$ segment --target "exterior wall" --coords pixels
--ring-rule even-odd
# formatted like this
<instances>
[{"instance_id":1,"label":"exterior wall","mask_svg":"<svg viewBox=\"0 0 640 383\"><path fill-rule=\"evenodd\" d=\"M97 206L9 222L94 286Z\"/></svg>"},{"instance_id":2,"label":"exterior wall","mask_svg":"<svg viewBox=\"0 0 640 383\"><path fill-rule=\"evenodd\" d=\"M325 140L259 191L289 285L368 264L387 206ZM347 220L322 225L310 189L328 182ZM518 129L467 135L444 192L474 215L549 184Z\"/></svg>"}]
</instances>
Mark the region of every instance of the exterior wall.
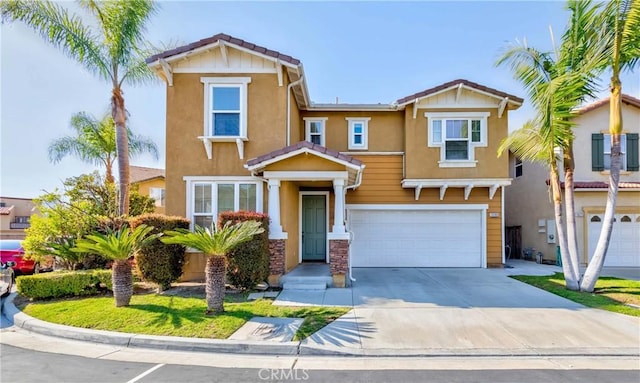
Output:
<instances>
[{"instance_id":1,"label":"exterior wall","mask_svg":"<svg viewBox=\"0 0 640 383\"><path fill-rule=\"evenodd\" d=\"M514 174L515 156L509 154L509 166L511 177L513 178L512 185L505 188L505 212L506 226L521 226L521 240L522 248L532 247L543 253L543 260L555 260L556 244L547 242L546 220L555 220L549 186L546 185L549 173L546 167L540 164L523 161L523 176L516 178ZM545 225L541 227L537 224L539 220L545 220ZM512 257L521 257L522 255L512 254Z\"/></svg>"},{"instance_id":2,"label":"exterior wall","mask_svg":"<svg viewBox=\"0 0 640 383\"><path fill-rule=\"evenodd\" d=\"M420 199L416 202L414 189L405 189L401 187L402 175L402 156L388 156L365 155L356 157L366 165L361 186L355 190L348 191L346 197L346 204L488 204L487 219L487 265L492 266L502 265L502 231L503 221L501 211L501 190L496 191L493 199L489 199L489 188L474 188L469 196L468 200L464 200L464 188L447 188L444 199L440 201L439 188L426 188L421 191ZM489 218L489 213L498 213L498 218Z\"/></svg>"},{"instance_id":3,"label":"exterior wall","mask_svg":"<svg viewBox=\"0 0 640 383\"><path fill-rule=\"evenodd\" d=\"M185 215L185 189L184 176L203 176L207 175L226 176L250 176L249 172L244 167L246 160L283 147L286 143L286 82L282 87L278 86L276 74L236 74L230 75L205 73L201 74L180 74L173 75L174 86L167 88L166 143L166 213L173 215ZM207 158L203 143L196 137L204 135L204 86L200 81L200 77L251 77L251 81L248 85L247 103L248 107L247 124L248 140L244 146L244 159L240 160L235 142L214 142L212 160Z\"/></svg>"},{"instance_id":4,"label":"exterior wall","mask_svg":"<svg viewBox=\"0 0 640 383\"><path fill-rule=\"evenodd\" d=\"M508 160L506 156L497 157L497 151L501 140L507 136L508 126L508 116L505 111L502 118L498 118L496 109L419 109L415 119L413 119L413 106L408 106L405 111L405 125L406 129L405 142L406 164L406 178L413 179L423 179L430 178L441 179L460 178L464 179L481 178L504 178L508 176L507 164ZM475 147L475 153L476 167L462 168L440 168L438 162L441 158L441 147L427 147L427 119L424 113L431 112L490 112L488 119L487 147Z\"/></svg>"},{"instance_id":5,"label":"exterior wall","mask_svg":"<svg viewBox=\"0 0 640 383\"><path fill-rule=\"evenodd\" d=\"M288 239L286 240L285 257L285 271L287 272L294 268L299 262L299 203L298 186L293 182L286 181L281 183L280 193L281 215L281 222L284 232L288 233Z\"/></svg>"},{"instance_id":6,"label":"exterior wall","mask_svg":"<svg viewBox=\"0 0 640 383\"><path fill-rule=\"evenodd\" d=\"M166 188L165 181L163 178L156 178L154 179L142 181L134 185L138 187L138 192L142 195L149 196L150 188ZM165 214L165 206L155 206L155 212L161 214ZM165 189L165 205L167 197Z\"/></svg>"},{"instance_id":7,"label":"exterior wall","mask_svg":"<svg viewBox=\"0 0 640 383\"><path fill-rule=\"evenodd\" d=\"M601 181L608 182L609 176L609 171L597 172L591 171L591 133L608 133L609 121L609 103L594 110L588 112L575 118L573 121L577 124L575 129L574 154L576 166L574 177L575 181ZM640 133L640 109L623 103L623 131L629 133ZM621 171L620 182L640 182L640 172L629 172Z\"/></svg>"},{"instance_id":8,"label":"exterior wall","mask_svg":"<svg viewBox=\"0 0 640 383\"><path fill-rule=\"evenodd\" d=\"M300 154L296 156L286 159L270 165L265 168L265 171L345 171L345 166L334 162L329 161L323 158L313 155Z\"/></svg>"},{"instance_id":9,"label":"exterior wall","mask_svg":"<svg viewBox=\"0 0 640 383\"><path fill-rule=\"evenodd\" d=\"M349 151L348 146L348 122L345 118L367 117L371 118L368 123L368 147L367 151L404 151L403 135L404 113L400 111L353 112L344 111L330 112L304 111L301 118L310 117L327 117L325 124L326 134L325 132L326 147L338 151ZM305 140L305 126L304 121L300 121L300 140Z\"/></svg>"},{"instance_id":10,"label":"exterior wall","mask_svg":"<svg viewBox=\"0 0 640 383\"><path fill-rule=\"evenodd\" d=\"M33 204L32 199L14 198L8 197L0 197L0 202L3 202L7 208L13 206L13 207L8 215L0 215L0 238L5 239L24 239L26 235L24 229L11 229L11 223L15 222L16 217L22 217L34 215L33 209L34 205Z\"/></svg>"},{"instance_id":11,"label":"exterior wall","mask_svg":"<svg viewBox=\"0 0 640 383\"><path fill-rule=\"evenodd\" d=\"M607 197L607 192L604 188L602 191L576 191L575 195L576 211L576 219L578 243L579 254L581 255L581 263L586 264L589 256L588 251L588 237L587 235L588 215L596 213L604 213ZM616 206L616 213L640 213L640 192L636 191L619 191Z\"/></svg>"}]
</instances>

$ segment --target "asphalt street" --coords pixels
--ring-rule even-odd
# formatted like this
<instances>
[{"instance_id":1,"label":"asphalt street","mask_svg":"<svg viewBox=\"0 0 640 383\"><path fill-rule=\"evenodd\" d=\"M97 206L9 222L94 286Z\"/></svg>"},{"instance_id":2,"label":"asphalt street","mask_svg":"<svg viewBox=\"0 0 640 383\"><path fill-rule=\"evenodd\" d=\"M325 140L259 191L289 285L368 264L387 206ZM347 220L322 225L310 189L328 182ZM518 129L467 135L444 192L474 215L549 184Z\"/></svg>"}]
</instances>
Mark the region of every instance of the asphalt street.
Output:
<instances>
[{"instance_id":1,"label":"asphalt street","mask_svg":"<svg viewBox=\"0 0 640 383\"><path fill-rule=\"evenodd\" d=\"M548 382L559 383L563 382L636 383L640 380L640 370L574 369L522 369L440 370L436 369L422 370L418 369L404 370L347 370L339 371L331 370L331 362L327 361L326 370L295 368L291 369L249 368L223 368L174 364L162 364L116 361L34 351L3 344L0 347L0 379L3 383L42 382L53 383L92 382L97 383L172 382L242 383L249 382L358 382L374 383L379 382L445 382L540 383Z\"/></svg>"}]
</instances>

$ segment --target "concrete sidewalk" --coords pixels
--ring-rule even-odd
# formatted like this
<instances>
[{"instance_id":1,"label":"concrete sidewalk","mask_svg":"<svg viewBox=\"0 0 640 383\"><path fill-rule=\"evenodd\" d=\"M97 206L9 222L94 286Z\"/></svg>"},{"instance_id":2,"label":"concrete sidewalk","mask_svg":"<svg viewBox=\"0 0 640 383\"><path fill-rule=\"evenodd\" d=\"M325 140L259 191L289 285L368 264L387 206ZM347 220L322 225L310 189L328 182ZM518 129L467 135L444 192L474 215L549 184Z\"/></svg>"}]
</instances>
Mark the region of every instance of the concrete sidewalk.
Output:
<instances>
[{"instance_id":1,"label":"concrete sidewalk","mask_svg":"<svg viewBox=\"0 0 640 383\"><path fill-rule=\"evenodd\" d=\"M389 356L571 356L598 355L640 357L640 322L638 318L588 308L509 278L509 274L553 273L560 268L525 263L510 269L353 269L357 280L351 289L327 290L322 297L313 297L314 302L305 302L304 294L289 293L278 298L282 304L349 304L354 309L302 342L268 342L201 339L155 336L86 330L43 322L18 311L12 303L12 297L3 301L3 313L16 327L45 335L125 347L245 354L296 355L310 355ZM2 331L12 331L10 326Z\"/></svg>"}]
</instances>

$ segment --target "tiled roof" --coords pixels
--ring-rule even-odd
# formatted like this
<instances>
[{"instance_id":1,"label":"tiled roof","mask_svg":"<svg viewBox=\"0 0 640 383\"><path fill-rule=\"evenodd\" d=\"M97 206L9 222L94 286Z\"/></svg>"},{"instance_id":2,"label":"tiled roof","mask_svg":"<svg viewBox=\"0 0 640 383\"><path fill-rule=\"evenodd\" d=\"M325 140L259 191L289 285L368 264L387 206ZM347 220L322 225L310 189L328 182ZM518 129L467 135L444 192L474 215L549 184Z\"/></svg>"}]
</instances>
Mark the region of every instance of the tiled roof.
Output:
<instances>
[{"instance_id":1,"label":"tiled roof","mask_svg":"<svg viewBox=\"0 0 640 383\"><path fill-rule=\"evenodd\" d=\"M152 168L135 166L130 166L130 183L136 183L148 180L162 177L163 179L165 176L165 169Z\"/></svg>"},{"instance_id":2,"label":"tiled roof","mask_svg":"<svg viewBox=\"0 0 640 383\"><path fill-rule=\"evenodd\" d=\"M273 50L262 47L238 38L221 33L220 33L208 38L207 38L154 55L146 59L146 63L151 63L159 59L167 58L218 42L219 41L224 41L270 57L272 57L291 64L296 65L300 65L300 60Z\"/></svg>"},{"instance_id":3,"label":"tiled roof","mask_svg":"<svg viewBox=\"0 0 640 383\"><path fill-rule=\"evenodd\" d=\"M8 206L10 207L0 207L0 215L10 215L11 211L13 208L13 206Z\"/></svg>"},{"instance_id":4,"label":"tiled roof","mask_svg":"<svg viewBox=\"0 0 640 383\"><path fill-rule=\"evenodd\" d=\"M423 91L407 96L396 101L399 105L409 102L411 102L418 98L424 97L455 86L460 84L492 94L502 98L507 97L512 101L519 103L523 102L522 98L488 87L463 79L457 79Z\"/></svg>"},{"instance_id":5,"label":"tiled roof","mask_svg":"<svg viewBox=\"0 0 640 383\"><path fill-rule=\"evenodd\" d=\"M320 145L314 144L307 141L302 141L292 145L282 148L252 159L247 162L247 166L254 166L269 160L306 148L311 150L352 164L358 166L362 165L362 161L347 155L326 148Z\"/></svg>"},{"instance_id":6,"label":"tiled roof","mask_svg":"<svg viewBox=\"0 0 640 383\"><path fill-rule=\"evenodd\" d=\"M607 182L597 181L583 182L577 181L579 182L574 182L574 189L608 189L609 185ZM640 182L619 182L619 188L621 189L636 188L640 189ZM565 188L565 183L561 181L561 188ZM549 180L547 180L546 183L549 184Z\"/></svg>"},{"instance_id":7,"label":"tiled roof","mask_svg":"<svg viewBox=\"0 0 640 383\"><path fill-rule=\"evenodd\" d=\"M600 100L596 101L581 108L576 109L576 114L583 114L598 108L609 103L610 97ZM631 96L626 94L621 94L622 103L640 108L640 99Z\"/></svg>"}]
</instances>

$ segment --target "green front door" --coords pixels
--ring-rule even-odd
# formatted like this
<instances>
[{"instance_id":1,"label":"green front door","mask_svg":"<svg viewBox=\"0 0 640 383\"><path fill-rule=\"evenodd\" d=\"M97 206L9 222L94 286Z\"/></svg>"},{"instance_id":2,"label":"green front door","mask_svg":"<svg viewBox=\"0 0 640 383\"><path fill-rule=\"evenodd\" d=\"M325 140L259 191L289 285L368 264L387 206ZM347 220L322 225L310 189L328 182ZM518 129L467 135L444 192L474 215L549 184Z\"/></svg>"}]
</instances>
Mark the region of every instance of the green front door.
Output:
<instances>
[{"instance_id":1,"label":"green front door","mask_svg":"<svg viewBox=\"0 0 640 383\"><path fill-rule=\"evenodd\" d=\"M326 247L327 243L326 200L326 195L302 195L302 261L320 261L325 262L327 251Z\"/></svg>"}]
</instances>

